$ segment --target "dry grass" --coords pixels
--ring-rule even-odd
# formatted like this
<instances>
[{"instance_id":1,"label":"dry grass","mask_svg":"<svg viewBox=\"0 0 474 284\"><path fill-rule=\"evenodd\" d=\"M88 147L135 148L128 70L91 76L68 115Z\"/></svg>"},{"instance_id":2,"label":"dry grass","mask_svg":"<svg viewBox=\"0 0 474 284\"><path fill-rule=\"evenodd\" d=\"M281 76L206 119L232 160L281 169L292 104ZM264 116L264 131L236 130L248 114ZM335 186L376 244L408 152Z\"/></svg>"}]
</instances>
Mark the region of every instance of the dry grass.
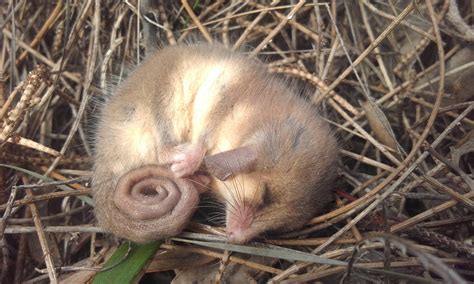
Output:
<instances>
[{"instance_id":1,"label":"dry grass","mask_svg":"<svg viewBox=\"0 0 474 284\"><path fill-rule=\"evenodd\" d=\"M109 74L120 75L125 65L138 61L157 44L172 45L197 35L208 41L219 41L232 48L252 46L251 54L265 57L270 71L298 79L314 89L310 102L321 106L338 136L341 146L340 179L334 191L336 202L328 213L315 217L304 229L266 243L349 262L349 267L247 258L240 254L188 245L184 251L207 257L205 263L219 262L209 279L236 281L243 275L228 273L229 266L244 265L257 282L334 280L341 277L347 281L413 281L461 283L461 277L473 281L474 195L473 166L474 136L473 124L474 32L472 25L473 3L452 0L402 1L329 1L318 4L314 1L285 1L263 4L259 1L238 2L222 1L170 1L165 5L148 5L148 1L45 1L7 0L0 3L0 159L0 209L4 213L0 225L2 283L55 281L60 278L75 282L87 281L115 247L94 224L88 181L90 176L92 148L89 130L96 110L90 100L103 96ZM220 227L194 222L189 230L208 240L222 231ZM161 247L169 251L183 251L184 243L172 242ZM161 266L157 258L148 270L162 271L180 267ZM146 8L139 13L138 4Z\"/></svg>"}]
</instances>

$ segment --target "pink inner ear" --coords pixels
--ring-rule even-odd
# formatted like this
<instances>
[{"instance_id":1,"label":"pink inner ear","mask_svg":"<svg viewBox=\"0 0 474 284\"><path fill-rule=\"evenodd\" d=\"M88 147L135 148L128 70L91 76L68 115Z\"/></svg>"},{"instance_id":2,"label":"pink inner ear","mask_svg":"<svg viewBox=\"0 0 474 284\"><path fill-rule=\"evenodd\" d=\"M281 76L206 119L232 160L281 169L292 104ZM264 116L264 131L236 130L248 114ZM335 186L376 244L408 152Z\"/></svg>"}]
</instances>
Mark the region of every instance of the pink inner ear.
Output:
<instances>
[{"instance_id":1,"label":"pink inner ear","mask_svg":"<svg viewBox=\"0 0 474 284\"><path fill-rule=\"evenodd\" d=\"M240 173L246 173L251 172L255 169L257 158L257 152L254 146L244 146L239 148L208 156L204 158L204 163L209 173L219 179L223 181L227 179L231 176Z\"/></svg>"}]
</instances>

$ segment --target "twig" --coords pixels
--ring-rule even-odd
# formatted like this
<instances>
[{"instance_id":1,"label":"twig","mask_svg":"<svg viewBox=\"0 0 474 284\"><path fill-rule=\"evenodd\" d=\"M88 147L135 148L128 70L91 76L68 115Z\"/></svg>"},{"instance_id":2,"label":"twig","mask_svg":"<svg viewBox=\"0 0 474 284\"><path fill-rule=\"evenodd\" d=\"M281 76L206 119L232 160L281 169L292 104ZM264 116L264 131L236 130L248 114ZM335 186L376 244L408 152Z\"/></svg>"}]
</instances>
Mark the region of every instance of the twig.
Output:
<instances>
[{"instance_id":1,"label":"twig","mask_svg":"<svg viewBox=\"0 0 474 284\"><path fill-rule=\"evenodd\" d=\"M48 272L49 279L51 283L58 283L58 279L54 267L54 262L49 247L43 227L40 218L39 212L35 204L31 203L29 207L32 213L32 215L35 225L35 229L38 236L45 260L46 265ZM34 197L33 193L31 189L26 189L26 193L28 198L33 199Z\"/></svg>"},{"instance_id":2,"label":"twig","mask_svg":"<svg viewBox=\"0 0 474 284\"><path fill-rule=\"evenodd\" d=\"M44 194L40 195L32 196L28 196L20 200L15 201L12 206L21 206L33 203L40 201L57 198L67 197L68 196L72 196L87 195L91 193L90 189L85 188L85 189L80 190L68 191L63 191ZM5 210L7 206L5 205L0 205L0 210Z\"/></svg>"},{"instance_id":3,"label":"twig","mask_svg":"<svg viewBox=\"0 0 474 284\"><path fill-rule=\"evenodd\" d=\"M195 24L206 39L209 43L212 43L213 41L212 37L209 33L205 27L200 21L192 9L187 0L181 0L181 2L184 8L187 12Z\"/></svg>"},{"instance_id":4,"label":"twig","mask_svg":"<svg viewBox=\"0 0 474 284\"><path fill-rule=\"evenodd\" d=\"M325 99L335 87L339 85L341 81L347 77L355 68L359 64L388 36L393 30L415 7L413 2L410 2L407 6L383 32L361 53L347 69L342 72L334 82L330 85L328 87L322 95L317 99L316 104Z\"/></svg>"},{"instance_id":5,"label":"twig","mask_svg":"<svg viewBox=\"0 0 474 284\"><path fill-rule=\"evenodd\" d=\"M79 178L75 178L68 180L61 181L45 182L37 184L31 184L15 186L13 187L15 190L20 189L34 189L46 187L61 185L64 185L73 184L86 182L90 180L90 177L77 177Z\"/></svg>"},{"instance_id":6,"label":"twig","mask_svg":"<svg viewBox=\"0 0 474 284\"><path fill-rule=\"evenodd\" d=\"M160 246L165 249L172 250L185 250L189 252L197 253L214 257L218 258L222 258L224 254L201 248L190 246L183 246L164 244ZM281 272L281 270L250 261L244 260L238 257L230 255L229 257L229 261L232 262L244 265L248 267L262 271L268 272L273 274L277 274Z\"/></svg>"},{"instance_id":7,"label":"twig","mask_svg":"<svg viewBox=\"0 0 474 284\"><path fill-rule=\"evenodd\" d=\"M59 0L56 5L49 17L43 25L41 29L37 32L35 37L29 45L31 48L35 48L40 42L43 38L46 33L59 18L60 13L63 8L63 1ZM25 50L18 58L16 61L17 66L18 65L27 57L28 53L29 52Z\"/></svg>"},{"instance_id":8,"label":"twig","mask_svg":"<svg viewBox=\"0 0 474 284\"><path fill-rule=\"evenodd\" d=\"M13 186L11 190L9 198L7 202L7 206L4 213L2 218L0 221L0 246L2 249L2 254L3 258L2 263L2 268L1 275L0 279L2 282L6 280L8 268L8 264L9 252L7 244L5 238L4 233L8 219L12 211L12 205L16 197L17 189ZM11 184L16 184L18 180L18 176L15 176Z\"/></svg>"},{"instance_id":9,"label":"twig","mask_svg":"<svg viewBox=\"0 0 474 284\"><path fill-rule=\"evenodd\" d=\"M42 227L42 232L61 233L70 233L74 232L91 233L106 233L102 228L90 226L48 226L46 227ZM18 234L33 233L37 232L37 227L19 226L12 226L5 229L5 234Z\"/></svg>"},{"instance_id":10,"label":"twig","mask_svg":"<svg viewBox=\"0 0 474 284\"><path fill-rule=\"evenodd\" d=\"M254 55L263 49L268 43L270 41L275 37L288 22L301 8L305 3L305 1L304 0L300 0L298 3L288 14L272 31L266 38L261 41L261 42L252 52Z\"/></svg>"},{"instance_id":11,"label":"twig","mask_svg":"<svg viewBox=\"0 0 474 284\"><path fill-rule=\"evenodd\" d=\"M269 9L264 9L246 28L242 33L239 38L235 43L232 48L233 50L237 50L243 43L246 39L249 34L252 30L265 16L269 11ZM273 1L270 5L271 7L275 6L280 2L278 1Z\"/></svg>"}]
</instances>

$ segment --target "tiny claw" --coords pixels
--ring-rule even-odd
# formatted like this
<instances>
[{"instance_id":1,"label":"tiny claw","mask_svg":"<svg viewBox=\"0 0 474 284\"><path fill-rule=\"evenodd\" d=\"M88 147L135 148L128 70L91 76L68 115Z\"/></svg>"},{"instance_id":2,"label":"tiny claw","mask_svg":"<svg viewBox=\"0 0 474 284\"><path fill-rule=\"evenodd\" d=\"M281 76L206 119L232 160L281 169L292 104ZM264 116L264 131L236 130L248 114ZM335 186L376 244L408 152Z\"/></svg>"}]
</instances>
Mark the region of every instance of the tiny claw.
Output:
<instances>
[{"instance_id":1,"label":"tiny claw","mask_svg":"<svg viewBox=\"0 0 474 284\"><path fill-rule=\"evenodd\" d=\"M170 167L170 169L174 174L176 178L192 175L197 170L201 164L204 157L205 151L203 147L197 145L191 144L181 144L174 148L175 153L172 157L170 162L173 164Z\"/></svg>"}]
</instances>

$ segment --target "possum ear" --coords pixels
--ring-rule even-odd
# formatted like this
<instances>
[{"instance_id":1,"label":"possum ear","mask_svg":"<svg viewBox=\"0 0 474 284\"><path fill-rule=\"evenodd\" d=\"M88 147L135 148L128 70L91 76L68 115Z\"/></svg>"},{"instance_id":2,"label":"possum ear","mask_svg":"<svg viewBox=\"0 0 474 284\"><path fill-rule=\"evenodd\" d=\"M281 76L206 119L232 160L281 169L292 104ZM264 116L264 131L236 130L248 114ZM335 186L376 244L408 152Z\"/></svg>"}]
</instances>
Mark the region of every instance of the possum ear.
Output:
<instances>
[{"instance_id":1,"label":"possum ear","mask_svg":"<svg viewBox=\"0 0 474 284\"><path fill-rule=\"evenodd\" d=\"M257 158L257 152L255 146L251 145L252 146L244 146L239 148L208 156L204 158L204 163L208 172L215 177L223 181L224 181L233 175L240 173L246 173L254 171L255 169Z\"/></svg>"}]
</instances>

